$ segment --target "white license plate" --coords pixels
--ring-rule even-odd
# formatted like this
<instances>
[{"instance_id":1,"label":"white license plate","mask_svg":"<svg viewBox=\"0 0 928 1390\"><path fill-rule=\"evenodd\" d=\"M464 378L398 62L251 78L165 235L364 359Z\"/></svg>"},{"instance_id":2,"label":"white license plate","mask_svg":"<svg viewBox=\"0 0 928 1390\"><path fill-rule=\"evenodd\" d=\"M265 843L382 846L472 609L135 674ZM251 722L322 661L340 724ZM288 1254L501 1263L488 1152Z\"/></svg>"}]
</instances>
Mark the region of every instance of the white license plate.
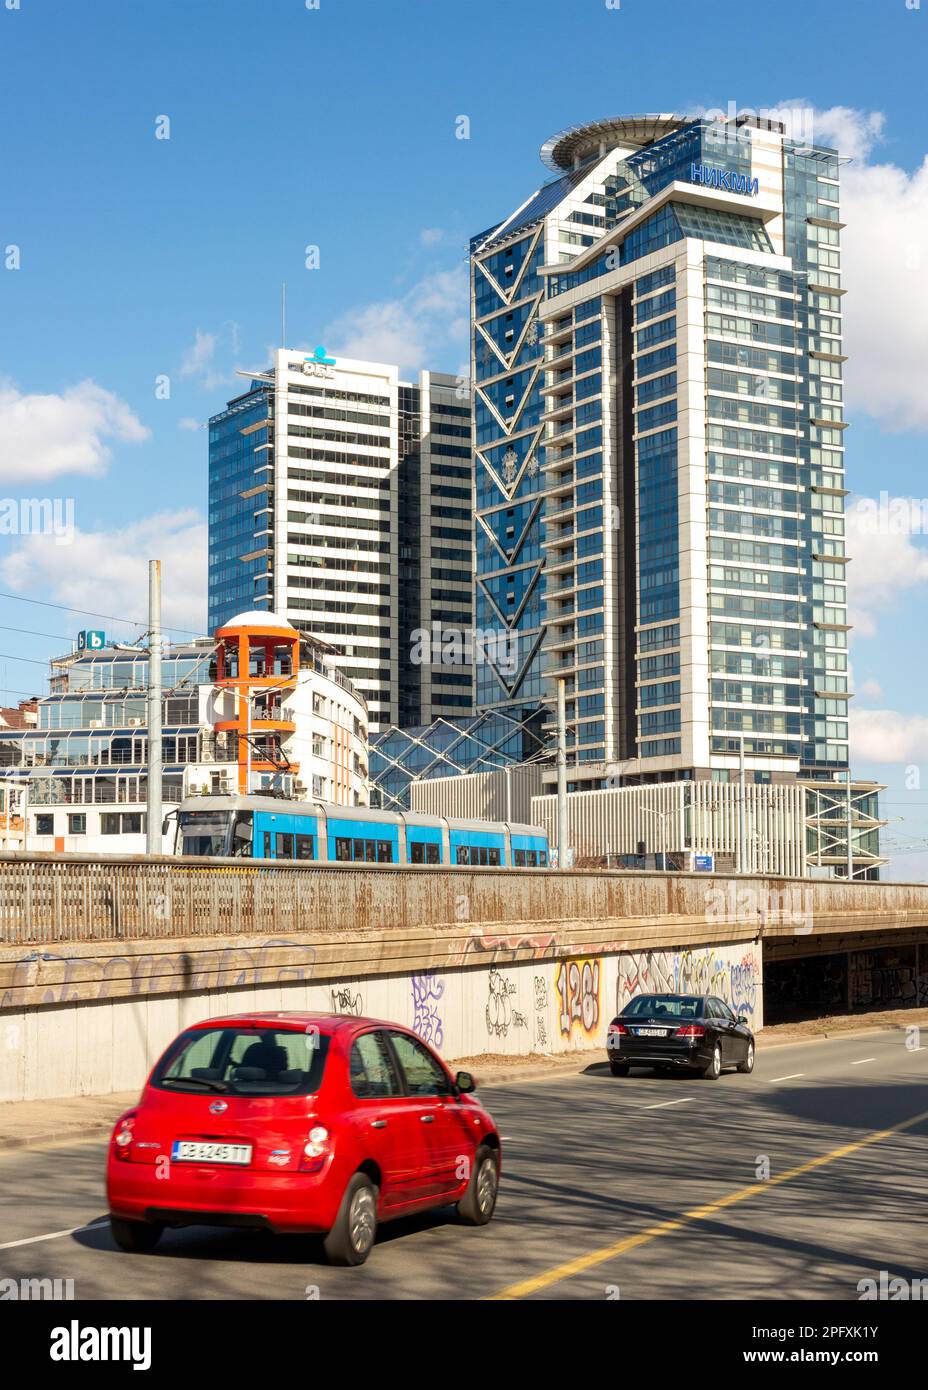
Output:
<instances>
[{"instance_id":1,"label":"white license plate","mask_svg":"<svg viewBox=\"0 0 928 1390\"><path fill-rule=\"evenodd\" d=\"M234 1165L247 1165L251 1163L253 1145L249 1144L234 1144L175 1140L172 1145L171 1160Z\"/></svg>"},{"instance_id":2,"label":"white license plate","mask_svg":"<svg viewBox=\"0 0 928 1390\"><path fill-rule=\"evenodd\" d=\"M638 1036L657 1037L667 1037L669 1030L661 1028L653 1028L643 1027L636 1030Z\"/></svg>"}]
</instances>

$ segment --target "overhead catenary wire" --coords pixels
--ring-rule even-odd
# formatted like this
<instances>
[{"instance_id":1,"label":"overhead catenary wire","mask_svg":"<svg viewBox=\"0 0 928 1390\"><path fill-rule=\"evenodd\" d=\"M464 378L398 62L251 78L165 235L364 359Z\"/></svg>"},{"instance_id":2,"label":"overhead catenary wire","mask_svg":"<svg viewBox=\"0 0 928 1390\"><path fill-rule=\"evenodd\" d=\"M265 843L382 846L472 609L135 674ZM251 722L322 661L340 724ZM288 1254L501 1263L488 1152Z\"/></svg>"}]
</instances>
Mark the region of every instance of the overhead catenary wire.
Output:
<instances>
[{"instance_id":1,"label":"overhead catenary wire","mask_svg":"<svg viewBox=\"0 0 928 1390\"><path fill-rule=\"evenodd\" d=\"M146 627L148 620L131 619L127 617L86 610L73 606L28 598L24 596L0 591L0 599L22 602L108 621L123 623L133 626ZM204 635L203 630L194 630L172 625L165 625L167 630L190 636L200 637Z\"/></svg>"}]
</instances>

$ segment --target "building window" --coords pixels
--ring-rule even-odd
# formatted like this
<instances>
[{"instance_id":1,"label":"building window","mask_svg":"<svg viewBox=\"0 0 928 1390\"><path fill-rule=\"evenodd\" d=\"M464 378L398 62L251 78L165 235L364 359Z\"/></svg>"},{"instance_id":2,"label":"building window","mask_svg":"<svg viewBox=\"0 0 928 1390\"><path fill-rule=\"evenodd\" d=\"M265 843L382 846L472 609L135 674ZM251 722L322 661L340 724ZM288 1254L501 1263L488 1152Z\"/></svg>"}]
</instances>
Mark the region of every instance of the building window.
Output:
<instances>
[{"instance_id":1,"label":"building window","mask_svg":"<svg viewBox=\"0 0 928 1390\"><path fill-rule=\"evenodd\" d=\"M86 814L69 814L68 819L68 833L71 835L81 835L86 834Z\"/></svg>"},{"instance_id":2,"label":"building window","mask_svg":"<svg viewBox=\"0 0 928 1390\"><path fill-rule=\"evenodd\" d=\"M54 816L50 814L41 814L36 816L36 835L54 835Z\"/></svg>"},{"instance_id":3,"label":"building window","mask_svg":"<svg viewBox=\"0 0 928 1390\"><path fill-rule=\"evenodd\" d=\"M101 814L101 833L105 835L134 834L142 834L144 827L142 813L128 813L106 812Z\"/></svg>"}]
</instances>

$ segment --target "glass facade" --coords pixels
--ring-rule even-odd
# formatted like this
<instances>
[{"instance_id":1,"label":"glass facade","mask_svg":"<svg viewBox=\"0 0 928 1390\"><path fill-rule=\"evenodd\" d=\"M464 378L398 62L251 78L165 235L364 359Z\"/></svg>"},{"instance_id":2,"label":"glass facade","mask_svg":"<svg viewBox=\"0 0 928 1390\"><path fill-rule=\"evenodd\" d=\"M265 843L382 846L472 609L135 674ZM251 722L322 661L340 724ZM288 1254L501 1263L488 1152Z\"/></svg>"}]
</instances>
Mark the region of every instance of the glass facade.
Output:
<instances>
[{"instance_id":1,"label":"glass facade","mask_svg":"<svg viewBox=\"0 0 928 1390\"><path fill-rule=\"evenodd\" d=\"M500 246L497 234L471 244L473 330L472 363L474 452L476 494L474 626L489 637L485 658L475 666L475 703L479 709L504 708L518 719L543 696L541 644L544 597L542 538L543 519L542 370L544 351L537 314L544 287L539 271L545 257L542 217L576 181L568 177L534 200L513 228L502 229L510 239ZM535 223L531 230L519 233L528 220Z\"/></svg>"},{"instance_id":2,"label":"glass facade","mask_svg":"<svg viewBox=\"0 0 928 1390\"><path fill-rule=\"evenodd\" d=\"M515 631L527 687L485 669L477 678L478 707L517 709L519 695L538 692L552 705L555 676L566 680L571 758L577 765L642 760L660 776L703 775L743 747L758 775L831 773L847 765L847 676L838 170L834 151L796 147L778 128L762 122L708 123L700 119L636 149L608 146L536 195L514 219L477 238L472 245L477 617ZM674 676L695 663L709 670L693 693ZM544 371L537 371L533 314L543 323ZM703 506L682 494L700 474L706 479ZM783 218L771 220L782 188ZM782 185L768 174L780 162Z\"/></svg>"},{"instance_id":3,"label":"glass facade","mask_svg":"<svg viewBox=\"0 0 928 1390\"><path fill-rule=\"evenodd\" d=\"M410 784L415 780L445 777L465 773L484 772L528 761L543 752L547 742L542 730L545 712L538 707L519 720L502 711L454 719L439 719L428 726L389 730L371 739L370 747L371 805L388 809L408 809L410 804Z\"/></svg>"},{"instance_id":4,"label":"glass facade","mask_svg":"<svg viewBox=\"0 0 928 1390\"><path fill-rule=\"evenodd\" d=\"M242 611L271 606L273 559L270 549L272 543L273 491L273 461L272 390L268 384L254 382L250 391L230 402L227 408L209 421L209 538L208 625L211 632Z\"/></svg>"}]
</instances>

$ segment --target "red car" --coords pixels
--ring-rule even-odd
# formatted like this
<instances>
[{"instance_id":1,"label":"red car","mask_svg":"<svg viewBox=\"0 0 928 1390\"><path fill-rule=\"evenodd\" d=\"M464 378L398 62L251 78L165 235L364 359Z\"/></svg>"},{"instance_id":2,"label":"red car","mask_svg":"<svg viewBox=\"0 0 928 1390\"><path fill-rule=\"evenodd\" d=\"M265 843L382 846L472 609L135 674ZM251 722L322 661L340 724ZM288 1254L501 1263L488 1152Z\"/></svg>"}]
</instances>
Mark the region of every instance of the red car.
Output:
<instances>
[{"instance_id":1,"label":"red car","mask_svg":"<svg viewBox=\"0 0 928 1390\"><path fill-rule=\"evenodd\" d=\"M416 1033L396 1024L352 1016L270 1012L206 1020L182 1032L154 1067L138 1103L117 1121L108 1151L107 1188L113 1238L124 1251L153 1250L164 1228L198 1224L323 1233L328 1259L335 1264L361 1265L375 1242L377 1222L453 1203L466 1224L486 1225L495 1210L501 1159L500 1140L492 1119L473 1094L475 1080L465 1071L454 1075Z\"/></svg>"}]
</instances>

